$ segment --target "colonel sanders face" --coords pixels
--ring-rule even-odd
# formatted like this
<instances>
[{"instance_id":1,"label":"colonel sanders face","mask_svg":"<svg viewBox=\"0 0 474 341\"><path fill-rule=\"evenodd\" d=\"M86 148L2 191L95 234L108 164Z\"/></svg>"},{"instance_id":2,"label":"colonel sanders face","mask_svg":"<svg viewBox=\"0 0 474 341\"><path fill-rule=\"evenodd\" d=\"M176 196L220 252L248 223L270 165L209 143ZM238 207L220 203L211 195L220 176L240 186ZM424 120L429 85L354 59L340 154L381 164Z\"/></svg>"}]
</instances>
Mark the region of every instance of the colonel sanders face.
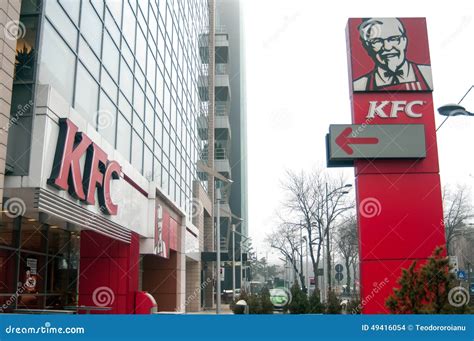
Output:
<instances>
[{"instance_id":1,"label":"colonel sanders face","mask_svg":"<svg viewBox=\"0 0 474 341\"><path fill-rule=\"evenodd\" d=\"M376 65L384 69L394 72L405 63L406 56L407 40L405 33L405 29L400 21L394 18L371 18L363 22L359 27L360 36L363 44L368 53L374 61Z\"/></svg>"}]
</instances>

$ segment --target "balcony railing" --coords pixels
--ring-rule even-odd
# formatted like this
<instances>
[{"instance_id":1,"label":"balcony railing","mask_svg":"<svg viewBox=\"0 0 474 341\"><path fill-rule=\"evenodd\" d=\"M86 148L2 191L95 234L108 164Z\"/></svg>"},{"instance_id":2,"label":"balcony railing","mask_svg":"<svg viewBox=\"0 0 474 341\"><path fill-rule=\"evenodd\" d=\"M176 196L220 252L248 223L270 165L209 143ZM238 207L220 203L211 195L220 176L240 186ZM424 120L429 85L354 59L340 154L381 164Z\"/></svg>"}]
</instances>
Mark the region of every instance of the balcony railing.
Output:
<instances>
[{"instance_id":1,"label":"balcony railing","mask_svg":"<svg viewBox=\"0 0 474 341\"><path fill-rule=\"evenodd\" d=\"M221 147L217 147L219 148L215 148L214 154L215 152L214 159L217 160L224 160L228 159L226 149ZM201 152L201 160L206 161L208 160L208 149L206 146Z\"/></svg>"}]
</instances>

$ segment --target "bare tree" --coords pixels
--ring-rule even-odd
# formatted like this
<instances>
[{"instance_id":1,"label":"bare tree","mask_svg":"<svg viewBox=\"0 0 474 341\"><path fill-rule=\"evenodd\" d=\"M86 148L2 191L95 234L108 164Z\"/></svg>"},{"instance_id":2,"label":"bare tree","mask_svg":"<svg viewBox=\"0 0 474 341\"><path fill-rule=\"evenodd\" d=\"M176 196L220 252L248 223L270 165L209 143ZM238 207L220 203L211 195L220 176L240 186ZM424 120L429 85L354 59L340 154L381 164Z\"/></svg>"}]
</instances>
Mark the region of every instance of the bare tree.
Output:
<instances>
[{"instance_id":1,"label":"bare tree","mask_svg":"<svg viewBox=\"0 0 474 341\"><path fill-rule=\"evenodd\" d=\"M298 278L301 284L301 287L305 288L305 284L303 271L297 268L298 263L301 258L301 240L298 229L293 225L282 224L278 226L279 227L267 236L265 241L273 248L279 251L283 257L282 260L287 261L291 264L295 274Z\"/></svg>"},{"instance_id":2,"label":"bare tree","mask_svg":"<svg viewBox=\"0 0 474 341\"><path fill-rule=\"evenodd\" d=\"M470 193L466 186L462 186L457 186L455 190L451 190L448 186L444 186L443 191L444 221L445 231L446 235L447 251L449 255L454 254L451 245L454 238L461 234L466 225L466 221L473 217L474 217Z\"/></svg>"},{"instance_id":3,"label":"bare tree","mask_svg":"<svg viewBox=\"0 0 474 341\"><path fill-rule=\"evenodd\" d=\"M339 226L337 233L337 242L336 240L337 247L343 259L347 273L346 278L346 289L348 294L350 294L351 286L351 265L354 269L354 263L357 263L358 253L358 240L357 221L355 216L350 216L348 220ZM355 277L355 271L354 274Z\"/></svg>"},{"instance_id":4,"label":"bare tree","mask_svg":"<svg viewBox=\"0 0 474 341\"><path fill-rule=\"evenodd\" d=\"M314 274L317 275L322 253L323 241L330 239L335 221L345 212L354 205L343 198L343 194L347 193L342 190L344 187L344 177L333 178L320 170L316 170L308 173L302 172L296 173L291 171L287 171L285 178L281 184L286 193L286 197L282 205L279 216L283 226L293 230L298 229L304 230L308 238L309 248L309 255L311 259ZM330 279L330 254L329 243L326 242L327 251L328 273ZM317 280L315 284L317 288Z\"/></svg>"}]
</instances>

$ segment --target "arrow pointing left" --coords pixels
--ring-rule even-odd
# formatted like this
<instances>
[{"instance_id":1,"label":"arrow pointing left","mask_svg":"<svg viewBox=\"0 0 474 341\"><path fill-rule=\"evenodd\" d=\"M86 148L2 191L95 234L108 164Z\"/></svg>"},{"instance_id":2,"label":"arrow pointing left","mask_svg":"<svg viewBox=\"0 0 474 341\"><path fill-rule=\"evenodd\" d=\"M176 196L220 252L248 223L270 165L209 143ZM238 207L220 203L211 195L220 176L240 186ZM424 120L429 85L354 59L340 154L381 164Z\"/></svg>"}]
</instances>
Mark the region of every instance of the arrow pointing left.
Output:
<instances>
[{"instance_id":1,"label":"arrow pointing left","mask_svg":"<svg viewBox=\"0 0 474 341\"><path fill-rule=\"evenodd\" d=\"M342 131L337 137L335 141L338 146L342 149L349 155L353 155L353 149L348 145L351 144L353 145L358 144L379 144L379 139L374 137L349 137L352 132L352 127L348 127Z\"/></svg>"}]
</instances>

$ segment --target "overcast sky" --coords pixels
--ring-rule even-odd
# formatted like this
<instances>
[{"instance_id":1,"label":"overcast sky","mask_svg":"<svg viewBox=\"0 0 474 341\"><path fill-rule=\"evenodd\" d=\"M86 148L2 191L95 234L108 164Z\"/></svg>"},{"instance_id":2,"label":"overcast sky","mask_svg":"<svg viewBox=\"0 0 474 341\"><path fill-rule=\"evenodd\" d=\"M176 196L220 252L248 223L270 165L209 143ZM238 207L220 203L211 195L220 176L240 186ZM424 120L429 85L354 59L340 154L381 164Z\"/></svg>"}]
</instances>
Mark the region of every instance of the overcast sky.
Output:
<instances>
[{"instance_id":1,"label":"overcast sky","mask_svg":"<svg viewBox=\"0 0 474 341\"><path fill-rule=\"evenodd\" d=\"M388 2L366 1L340 1L324 2L305 0L243 0L244 9L246 64L248 136L249 231L260 258L270 251L262 241L275 225L275 213L283 198L280 182L286 169L306 170L325 165L325 152L324 137L331 123L351 123L345 33L348 17L427 17L434 86L434 102L436 107L449 103L457 103L474 83L474 4L473 0L444 2L426 1L396 1ZM474 117L453 117L448 120L438 133L438 143L442 184L467 184L471 189L474 184L474 125ZM462 104L470 111L474 111L474 88ZM345 171L349 182L353 183L353 169L348 167ZM437 125L444 118L436 114ZM269 259L276 259L276 255L269 252ZM336 173L341 170L331 169Z\"/></svg>"}]
</instances>

